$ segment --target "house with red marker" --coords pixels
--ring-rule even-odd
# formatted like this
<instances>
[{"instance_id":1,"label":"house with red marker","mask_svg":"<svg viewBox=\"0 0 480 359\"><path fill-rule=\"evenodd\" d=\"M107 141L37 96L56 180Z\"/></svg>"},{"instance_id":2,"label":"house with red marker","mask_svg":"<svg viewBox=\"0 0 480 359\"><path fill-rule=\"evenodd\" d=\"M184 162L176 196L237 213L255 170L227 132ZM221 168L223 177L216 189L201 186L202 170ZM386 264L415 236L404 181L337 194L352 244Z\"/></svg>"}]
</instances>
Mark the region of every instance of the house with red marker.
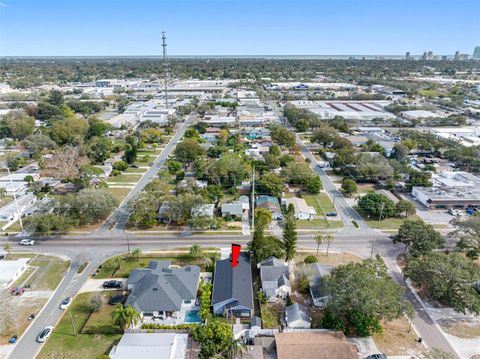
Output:
<instances>
[{"instance_id":1,"label":"house with red marker","mask_svg":"<svg viewBox=\"0 0 480 359\"><path fill-rule=\"evenodd\" d=\"M250 257L248 253L242 252L239 254L237 266L233 267L230 258L216 261L214 275L212 298L213 313L217 315L225 315L228 317L251 318L254 310L253 297L252 277Z\"/></svg>"}]
</instances>

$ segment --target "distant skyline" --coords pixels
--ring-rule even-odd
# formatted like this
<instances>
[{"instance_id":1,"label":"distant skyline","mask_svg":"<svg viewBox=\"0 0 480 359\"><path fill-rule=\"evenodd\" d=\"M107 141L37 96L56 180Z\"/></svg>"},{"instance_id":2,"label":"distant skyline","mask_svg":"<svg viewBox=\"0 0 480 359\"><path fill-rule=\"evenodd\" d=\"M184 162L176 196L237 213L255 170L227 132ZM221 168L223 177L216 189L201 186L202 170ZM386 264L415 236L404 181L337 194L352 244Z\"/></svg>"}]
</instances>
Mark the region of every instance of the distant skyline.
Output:
<instances>
[{"instance_id":1,"label":"distant skyline","mask_svg":"<svg viewBox=\"0 0 480 359\"><path fill-rule=\"evenodd\" d=\"M170 56L301 55L403 55L408 51L414 56L430 50L436 55L453 55L457 50L472 55L474 47L480 45L480 24L475 18L475 14L480 14L480 1L476 0L159 0L0 0L0 56L145 56L161 54L161 32L166 30L168 38L168 52Z\"/></svg>"}]
</instances>

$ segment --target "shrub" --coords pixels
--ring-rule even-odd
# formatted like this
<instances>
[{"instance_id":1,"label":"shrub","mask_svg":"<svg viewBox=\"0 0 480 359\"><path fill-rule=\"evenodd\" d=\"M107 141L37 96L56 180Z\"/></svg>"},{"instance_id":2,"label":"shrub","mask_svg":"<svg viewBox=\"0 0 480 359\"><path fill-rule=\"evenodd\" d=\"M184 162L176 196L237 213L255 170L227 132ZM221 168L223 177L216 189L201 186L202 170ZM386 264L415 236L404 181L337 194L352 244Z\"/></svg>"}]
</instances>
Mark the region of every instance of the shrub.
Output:
<instances>
[{"instance_id":1,"label":"shrub","mask_svg":"<svg viewBox=\"0 0 480 359\"><path fill-rule=\"evenodd\" d=\"M318 260L315 256L311 255L307 256L304 260L304 263L308 264L313 263L319 262L318 261Z\"/></svg>"}]
</instances>

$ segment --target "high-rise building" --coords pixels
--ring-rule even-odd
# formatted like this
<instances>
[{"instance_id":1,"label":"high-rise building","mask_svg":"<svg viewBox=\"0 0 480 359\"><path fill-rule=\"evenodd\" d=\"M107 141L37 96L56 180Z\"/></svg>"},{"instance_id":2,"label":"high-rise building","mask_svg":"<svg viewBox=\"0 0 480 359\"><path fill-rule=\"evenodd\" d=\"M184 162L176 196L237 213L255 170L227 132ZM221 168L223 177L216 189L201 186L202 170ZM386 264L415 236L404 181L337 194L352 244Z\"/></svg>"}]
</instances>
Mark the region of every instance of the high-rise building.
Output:
<instances>
[{"instance_id":1,"label":"high-rise building","mask_svg":"<svg viewBox=\"0 0 480 359\"><path fill-rule=\"evenodd\" d=\"M460 60L460 51L456 51L454 56L454 60L456 61Z\"/></svg>"},{"instance_id":2,"label":"high-rise building","mask_svg":"<svg viewBox=\"0 0 480 359\"><path fill-rule=\"evenodd\" d=\"M422 60L427 60L427 52L425 51L422 56Z\"/></svg>"},{"instance_id":3,"label":"high-rise building","mask_svg":"<svg viewBox=\"0 0 480 359\"><path fill-rule=\"evenodd\" d=\"M412 59L411 58L410 52L406 52L405 58L407 61Z\"/></svg>"},{"instance_id":4,"label":"high-rise building","mask_svg":"<svg viewBox=\"0 0 480 359\"><path fill-rule=\"evenodd\" d=\"M429 50L431 51L428 51L427 58L427 60L433 60L433 51Z\"/></svg>"},{"instance_id":5,"label":"high-rise building","mask_svg":"<svg viewBox=\"0 0 480 359\"><path fill-rule=\"evenodd\" d=\"M476 46L478 47L475 47L473 55L473 59L480 59L480 46Z\"/></svg>"}]
</instances>

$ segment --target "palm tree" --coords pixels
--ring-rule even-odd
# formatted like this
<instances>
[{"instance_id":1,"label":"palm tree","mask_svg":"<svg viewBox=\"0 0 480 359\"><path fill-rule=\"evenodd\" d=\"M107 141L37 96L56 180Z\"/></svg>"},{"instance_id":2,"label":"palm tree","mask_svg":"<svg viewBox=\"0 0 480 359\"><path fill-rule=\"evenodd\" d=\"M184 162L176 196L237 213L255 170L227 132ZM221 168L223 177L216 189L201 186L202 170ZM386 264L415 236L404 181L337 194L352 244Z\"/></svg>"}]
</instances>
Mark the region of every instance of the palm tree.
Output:
<instances>
[{"instance_id":1,"label":"palm tree","mask_svg":"<svg viewBox=\"0 0 480 359\"><path fill-rule=\"evenodd\" d=\"M203 251L200 245L198 244L192 244L189 251L189 256L194 259L197 259L203 256Z\"/></svg>"},{"instance_id":2,"label":"palm tree","mask_svg":"<svg viewBox=\"0 0 480 359\"><path fill-rule=\"evenodd\" d=\"M245 343L241 340L232 338L232 339L229 344L227 354L228 352L228 357L232 359L237 358L238 356L242 357L244 352L246 351L246 347Z\"/></svg>"},{"instance_id":3,"label":"palm tree","mask_svg":"<svg viewBox=\"0 0 480 359\"><path fill-rule=\"evenodd\" d=\"M135 256L137 261L139 260L139 257L142 252L140 248L136 248L132 250L132 253L131 251L132 256Z\"/></svg>"},{"instance_id":4,"label":"palm tree","mask_svg":"<svg viewBox=\"0 0 480 359\"><path fill-rule=\"evenodd\" d=\"M115 309L112 313L112 318L113 324L119 326L123 330L133 326L139 322L141 318L140 315L132 306L128 305L125 307L121 304L117 304Z\"/></svg>"},{"instance_id":5,"label":"palm tree","mask_svg":"<svg viewBox=\"0 0 480 359\"><path fill-rule=\"evenodd\" d=\"M9 242L5 242L3 249L10 255L11 254L12 246Z\"/></svg>"},{"instance_id":6,"label":"palm tree","mask_svg":"<svg viewBox=\"0 0 480 359\"><path fill-rule=\"evenodd\" d=\"M113 258L112 263L114 270L112 275L116 275L114 274L119 270L120 270L122 263L122 258L117 256L118 257Z\"/></svg>"},{"instance_id":7,"label":"palm tree","mask_svg":"<svg viewBox=\"0 0 480 359\"><path fill-rule=\"evenodd\" d=\"M317 250L316 254L318 257L319 252L319 248L321 244L325 241L325 236L321 234L316 234L318 235L315 235L314 239L317 245Z\"/></svg>"},{"instance_id":8,"label":"palm tree","mask_svg":"<svg viewBox=\"0 0 480 359\"><path fill-rule=\"evenodd\" d=\"M329 252L329 248L331 243L334 239L334 236L332 234L328 234L328 236L327 234L325 238L327 245L327 251L326 253L328 257Z\"/></svg>"}]
</instances>

